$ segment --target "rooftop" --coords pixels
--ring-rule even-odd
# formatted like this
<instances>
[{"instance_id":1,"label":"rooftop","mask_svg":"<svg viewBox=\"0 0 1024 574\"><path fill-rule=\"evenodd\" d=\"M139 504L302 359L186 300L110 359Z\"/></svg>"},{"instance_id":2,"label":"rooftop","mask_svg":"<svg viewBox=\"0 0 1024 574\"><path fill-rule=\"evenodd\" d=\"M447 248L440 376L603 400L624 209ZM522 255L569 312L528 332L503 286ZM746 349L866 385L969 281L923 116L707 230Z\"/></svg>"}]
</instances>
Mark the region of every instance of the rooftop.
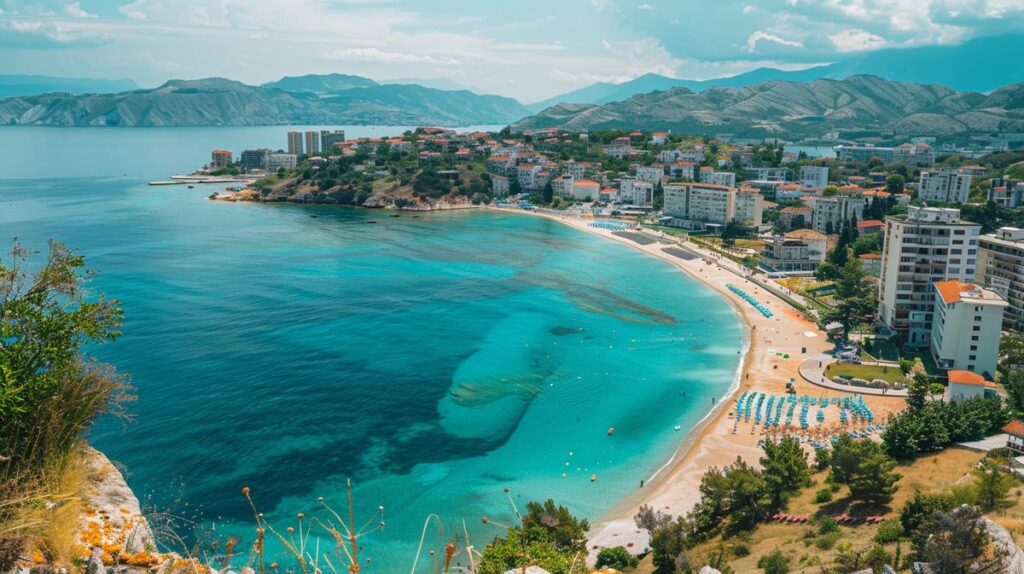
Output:
<instances>
[{"instance_id":1,"label":"rooftop","mask_svg":"<svg viewBox=\"0 0 1024 574\"><path fill-rule=\"evenodd\" d=\"M991 387L995 387L995 383L988 381L982 376L973 372L958 370L951 370L946 374L950 383Z\"/></svg>"},{"instance_id":2,"label":"rooftop","mask_svg":"<svg viewBox=\"0 0 1024 574\"><path fill-rule=\"evenodd\" d=\"M788 239L820 240L825 241L827 238L825 234L809 229L800 229L788 232L784 234L784 237Z\"/></svg>"},{"instance_id":3,"label":"rooftop","mask_svg":"<svg viewBox=\"0 0 1024 574\"><path fill-rule=\"evenodd\" d=\"M1019 436L1024 436L1024 422L1017 419L1014 419L1004 426L1002 430L1007 433Z\"/></svg>"},{"instance_id":4,"label":"rooftop","mask_svg":"<svg viewBox=\"0 0 1024 574\"><path fill-rule=\"evenodd\" d=\"M934 282L935 289L944 302L949 305L965 301L977 304L986 304L1001 303L1005 305L1005 301L995 292L970 283L963 283L957 280Z\"/></svg>"}]
</instances>

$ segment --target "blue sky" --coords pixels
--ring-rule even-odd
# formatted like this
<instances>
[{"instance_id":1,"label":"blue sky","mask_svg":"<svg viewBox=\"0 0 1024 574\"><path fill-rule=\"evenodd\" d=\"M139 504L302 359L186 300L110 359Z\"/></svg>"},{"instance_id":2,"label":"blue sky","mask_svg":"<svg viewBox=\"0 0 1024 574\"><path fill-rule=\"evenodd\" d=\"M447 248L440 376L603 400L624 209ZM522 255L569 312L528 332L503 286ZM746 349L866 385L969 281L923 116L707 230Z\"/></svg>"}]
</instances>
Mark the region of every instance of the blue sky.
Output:
<instances>
[{"instance_id":1,"label":"blue sky","mask_svg":"<svg viewBox=\"0 0 1024 574\"><path fill-rule=\"evenodd\" d=\"M1024 0L519 0L514 2L441 0L0 0L0 72L131 79L150 87L170 78L228 77L256 84L288 75L337 72L365 75L375 79L444 77L477 90L513 96L528 103L598 81L623 81L650 72L684 78L704 79L734 74L761 66L795 69L884 48L958 44L974 37L1024 31Z\"/></svg>"}]
</instances>

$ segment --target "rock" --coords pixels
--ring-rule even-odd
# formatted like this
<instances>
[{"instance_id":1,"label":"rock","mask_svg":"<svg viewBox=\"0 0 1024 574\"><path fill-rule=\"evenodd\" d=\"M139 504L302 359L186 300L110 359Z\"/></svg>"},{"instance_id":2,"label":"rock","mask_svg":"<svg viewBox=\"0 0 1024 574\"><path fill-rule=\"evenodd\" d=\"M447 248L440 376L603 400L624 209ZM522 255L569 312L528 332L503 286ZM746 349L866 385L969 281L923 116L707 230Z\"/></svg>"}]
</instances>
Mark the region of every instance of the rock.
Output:
<instances>
[{"instance_id":1,"label":"rock","mask_svg":"<svg viewBox=\"0 0 1024 574\"><path fill-rule=\"evenodd\" d=\"M1005 552L1002 562L1003 569L1000 571L1006 574L1024 574L1024 551L1014 543L1012 535L1006 529L986 518L983 522L993 544Z\"/></svg>"},{"instance_id":2,"label":"rock","mask_svg":"<svg viewBox=\"0 0 1024 574\"><path fill-rule=\"evenodd\" d=\"M54 574L54 570L48 565L38 565L34 566L28 569L29 574Z\"/></svg>"},{"instance_id":3,"label":"rock","mask_svg":"<svg viewBox=\"0 0 1024 574\"><path fill-rule=\"evenodd\" d=\"M101 556L102 552L99 547L93 549L85 568L85 574L106 574L106 568L103 563Z\"/></svg>"},{"instance_id":4,"label":"rock","mask_svg":"<svg viewBox=\"0 0 1024 574\"><path fill-rule=\"evenodd\" d=\"M700 569L699 574L723 574L718 570L716 569L706 565Z\"/></svg>"}]
</instances>

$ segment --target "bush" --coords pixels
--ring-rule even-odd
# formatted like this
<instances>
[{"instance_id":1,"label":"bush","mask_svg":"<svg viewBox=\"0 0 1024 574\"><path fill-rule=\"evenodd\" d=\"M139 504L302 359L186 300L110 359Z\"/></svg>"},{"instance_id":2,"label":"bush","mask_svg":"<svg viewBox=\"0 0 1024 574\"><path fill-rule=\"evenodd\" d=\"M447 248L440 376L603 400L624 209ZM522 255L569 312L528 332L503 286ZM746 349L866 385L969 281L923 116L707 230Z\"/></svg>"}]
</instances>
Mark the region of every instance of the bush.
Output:
<instances>
[{"instance_id":1,"label":"bush","mask_svg":"<svg viewBox=\"0 0 1024 574\"><path fill-rule=\"evenodd\" d=\"M750 555L750 551L749 547L745 544L737 544L733 546L732 551L735 557L742 558Z\"/></svg>"},{"instance_id":2,"label":"bush","mask_svg":"<svg viewBox=\"0 0 1024 574\"><path fill-rule=\"evenodd\" d=\"M824 517L819 522L819 534L827 534L837 532L839 531L839 526L835 519L831 517Z\"/></svg>"},{"instance_id":3,"label":"bush","mask_svg":"<svg viewBox=\"0 0 1024 574\"><path fill-rule=\"evenodd\" d=\"M604 548L600 550L597 557L596 566L599 568L611 568L619 570L623 570L629 567L634 567L638 562L637 558L632 555L623 545L610 548Z\"/></svg>"},{"instance_id":4,"label":"bush","mask_svg":"<svg viewBox=\"0 0 1024 574\"><path fill-rule=\"evenodd\" d=\"M889 544L897 542L902 538L903 530L899 518L891 518L882 522L875 537L875 542L882 544Z\"/></svg>"},{"instance_id":5,"label":"bush","mask_svg":"<svg viewBox=\"0 0 1024 574\"><path fill-rule=\"evenodd\" d=\"M767 574L787 574L789 571L789 558L779 550L775 551L760 558L757 563L757 567L763 570Z\"/></svg>"},{"instance_id":6,"label":"bush","mask_svg":"<svg viewBox=\"0 0 1024 574\"><path fill-rule=\"evenodd\" d=\"M814 540L814 544L816 548L824 551L833 548L842 536L840 532L832 532L818 536Z\"/></svg>"},{"instance_id":7,"label":"bush","mask_svg":"<svg viewBox=\"0 0 1024 574\"><path fill-rule=\"evenodd\" d=\"M833 501L833 493L831 488L824 488L817 491L812 501L816 504L821 504Z\"/></svg>"}]
</instances>

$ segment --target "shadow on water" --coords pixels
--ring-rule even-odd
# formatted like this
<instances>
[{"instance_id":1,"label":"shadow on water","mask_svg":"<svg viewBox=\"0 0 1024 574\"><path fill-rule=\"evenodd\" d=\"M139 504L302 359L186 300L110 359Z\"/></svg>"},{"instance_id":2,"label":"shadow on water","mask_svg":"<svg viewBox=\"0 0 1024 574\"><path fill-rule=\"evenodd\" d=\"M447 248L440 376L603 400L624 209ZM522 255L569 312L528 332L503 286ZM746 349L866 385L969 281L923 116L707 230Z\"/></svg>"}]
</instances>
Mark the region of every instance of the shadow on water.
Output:
<instances>
[{"instance_id":1,"label":"shadow on water","mask_svg":"<svg viewBox=\"0 0 1024 574\"><path fill-rule=\"evenodd\" d=\"M563 274L555 272L526 272L518 275L516 279L526 284L559 291L578 308L585 311L606 315L628 323L655 325L673 325L679 321L670 314L619 295L603 287L572 282Z\"/></svg>"}]
</instances>

